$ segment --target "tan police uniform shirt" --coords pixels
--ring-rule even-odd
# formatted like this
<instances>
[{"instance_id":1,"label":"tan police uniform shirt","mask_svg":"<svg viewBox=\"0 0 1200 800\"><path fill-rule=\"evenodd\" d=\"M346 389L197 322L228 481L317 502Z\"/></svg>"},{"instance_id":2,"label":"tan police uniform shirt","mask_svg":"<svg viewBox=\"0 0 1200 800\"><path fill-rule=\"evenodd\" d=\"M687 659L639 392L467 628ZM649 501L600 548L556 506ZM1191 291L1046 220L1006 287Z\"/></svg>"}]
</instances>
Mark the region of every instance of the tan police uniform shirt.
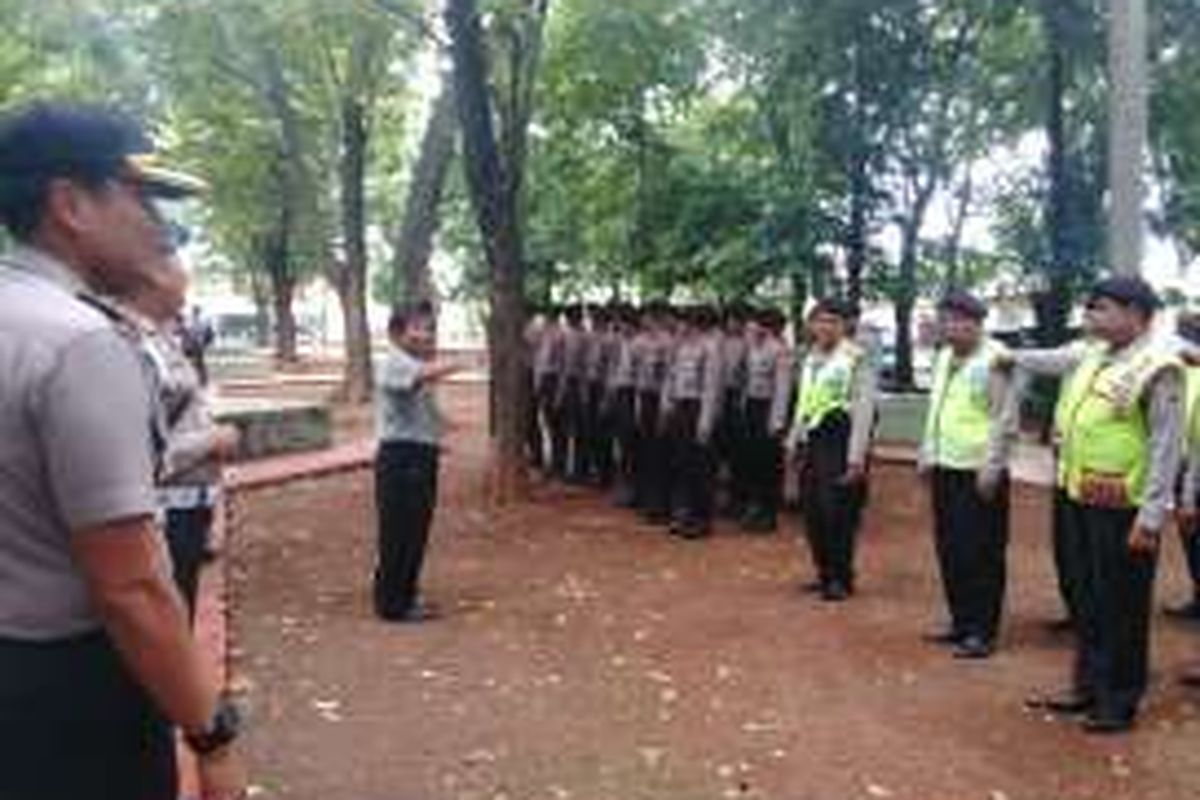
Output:
<instances>
[{"instance_id":1,"label":"tan police uniform shirt","mask_svg":"<svg viewBox=\"0 0 1200 800\"><path fill-rule=\"evenodd\" d=\"M86 289L66 266L38 251L21 247L0 258L0 443L0 637L29 641L62 639L101 628L84 581L71 556L71 538L78 530L116 521L153 515L156 509L149 425L151 399L134 342L122 337L102 312L79 299Z\"/></svg>"}]
</instances>

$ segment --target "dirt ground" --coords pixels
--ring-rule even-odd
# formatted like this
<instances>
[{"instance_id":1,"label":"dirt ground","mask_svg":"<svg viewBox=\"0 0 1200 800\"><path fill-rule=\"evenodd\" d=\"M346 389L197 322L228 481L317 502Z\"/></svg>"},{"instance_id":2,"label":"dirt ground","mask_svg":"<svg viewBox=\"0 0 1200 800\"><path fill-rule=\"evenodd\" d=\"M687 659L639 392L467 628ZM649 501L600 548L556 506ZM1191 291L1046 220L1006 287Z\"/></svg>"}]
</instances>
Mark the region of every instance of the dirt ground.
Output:
<instances>
[{"instance_id":1,"label":"dirt ground","mask_svg":"<svg viewBox=\"0 0 1200 800\"><path fill-rule=\"evenodd\" d=\"M676 541L585 490L538 486L532 505L497 513L481 506L483 400L479 388L453 387L444 404L462 427L450 438L424 590L447 616L426 626L386 626L370 617L366 587L373 553L370 475L360 472L261 492L239 499L232 542L235 664L250 710L249 746L256 797L316 800L707 800L711 798L981 800L1192 800L1200 796L1200 697L1174 685L1171 673L1200 648L1200 629L1155 619L1153 689L1139 730L1122 739L1090 739L1069 722L1026 713L1020 701L1030 689L1059 685L1067 673L1070 642L1042 625L1058 613L1047 546L1047 498L1041 490L1022 488L1015 501L1007 622L1000 652L987 662L958 662L918 637L942 618L924 502L909 468L888 465L876 471L860 559L861 594L845 605L821 604L796 588L809 577L794 518L776 536L752 537L724 525L706 542ZM1184 589L1179 554L1173 540L1165 549L1159 599L1177 599Z\"/></svg>"}]
</instances>

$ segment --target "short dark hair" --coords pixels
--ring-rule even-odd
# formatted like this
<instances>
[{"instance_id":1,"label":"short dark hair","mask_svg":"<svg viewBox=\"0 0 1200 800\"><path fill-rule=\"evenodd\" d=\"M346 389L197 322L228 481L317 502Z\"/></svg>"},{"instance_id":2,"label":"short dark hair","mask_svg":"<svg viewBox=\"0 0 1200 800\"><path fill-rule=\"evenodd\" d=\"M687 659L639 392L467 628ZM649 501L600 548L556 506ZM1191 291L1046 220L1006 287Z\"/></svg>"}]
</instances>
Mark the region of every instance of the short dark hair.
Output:
<instances>
[{"instance_id":1,"label":"short dark hair","mask_svg":"<svg viewBox=\"0 0 1200 800\"><path fill-rule=\"evenodd\" d=\"M847 322L851 322L858 318L858 310L851 302L836 297L826 297L818 300L809 313L809 317L821 314L826 314L836 316Z\"/></svg>"},{"instance_id":2,"label":"short dark hair","mask_svg":"<svg viewBox=\"0 0 1200 800\"><path fill-rule=\"evenodd\" d=\"M387 328L389 336L397 336L405 332L415 319L429 318L433 316L433 303L426 301L404 304L393 307L390 314Z\"/></svg>"}]
</instances>

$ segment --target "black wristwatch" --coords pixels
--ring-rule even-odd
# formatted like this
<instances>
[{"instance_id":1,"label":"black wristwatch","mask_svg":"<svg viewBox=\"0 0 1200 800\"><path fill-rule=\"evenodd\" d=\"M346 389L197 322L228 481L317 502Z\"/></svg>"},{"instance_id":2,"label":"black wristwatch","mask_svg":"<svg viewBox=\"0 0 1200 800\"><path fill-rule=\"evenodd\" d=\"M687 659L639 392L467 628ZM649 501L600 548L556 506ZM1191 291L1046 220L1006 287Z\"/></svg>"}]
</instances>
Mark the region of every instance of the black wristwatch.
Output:
<instances>
[{"instance_id":1,"label":"black wristwatch","mask_svg":"<svg viewBox=\"0 0 1200 800\"><path fill-rule=\"evenodd\" d=\"M240 713L230 699L222 697L219 701L212 717L203 730L195 733L185 733L185 740L192 751L199 756L205 756L213 753L228 745L237 738L241 725Z\"/></svg>"}]
</instances>

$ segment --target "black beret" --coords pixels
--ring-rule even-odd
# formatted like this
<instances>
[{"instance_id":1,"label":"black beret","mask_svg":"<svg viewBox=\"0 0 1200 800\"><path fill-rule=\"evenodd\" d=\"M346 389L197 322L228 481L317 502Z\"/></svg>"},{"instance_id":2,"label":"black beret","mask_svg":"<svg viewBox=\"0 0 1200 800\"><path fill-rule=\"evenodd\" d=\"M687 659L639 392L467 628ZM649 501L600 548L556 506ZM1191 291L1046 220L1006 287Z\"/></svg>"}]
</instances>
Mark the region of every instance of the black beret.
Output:
<instances>
[{"instance_id":1,"label":"black beret","mask_svg":"<svg viewBox=\"0 0 1200 800\"><path fill-rule=\"evenodd\" d=\"M971 293L961 289L952 289L943 296L938 305L940 311L957 313L978 321L984 320L989 312L986 305Z\"/></svg>"},{"instance_id":2,"label":"black beret","mask_svg":"<svg viewBox=\"0 0 1200 800\"><path fill-rule=\"evenodd\" d=\"M1120 275L1102 279L1094 285L1088 295L1088 304L1098 299L1106 298L1123 305L1137 308L1150 316L1162 307L1162 301L1156 291L1141 277Z\"/></svg>"}]
</instances>

